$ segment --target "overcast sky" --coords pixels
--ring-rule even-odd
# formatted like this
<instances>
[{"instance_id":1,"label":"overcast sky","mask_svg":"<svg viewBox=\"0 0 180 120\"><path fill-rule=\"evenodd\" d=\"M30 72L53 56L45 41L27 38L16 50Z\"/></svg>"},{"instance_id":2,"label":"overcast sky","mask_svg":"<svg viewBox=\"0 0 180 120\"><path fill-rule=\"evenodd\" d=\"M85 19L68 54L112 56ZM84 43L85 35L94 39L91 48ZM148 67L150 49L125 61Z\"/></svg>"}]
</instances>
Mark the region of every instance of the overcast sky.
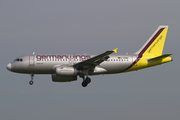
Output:
<instances>
[{"instance_id":1,"label":"overcast sky","mask_svg":"<svg viewBox=\"0 0 180 120\"><path fill-rule=\"evenodd\" d=\"M0 53L1 57L0 62L0 73L1 77L0 82L0 120L44 120L48 119L55 120L59 119L64 120L157 120L179 120L180 116L180 96L179 63L180 57L179 50L180 40L179 36L180 20L180 0L150 0L149 2L142 0L79 0L0 0ZM169 28L163 54L171 52L174 61L169 63L154 67L128 73L109 75L91 76L92 81L85 89L81 85L82 80L80 77L77 81L68 83L52 83L50 75L35 75L33 85L29 86L30 76L25 74L19 74L10 72L6 69L6 65L17 57L35 52L38 54L48 54L52 53L63 54L79 54L83 53L94 54L99 54L118 47L118 54L135 53L145 42L156 29L160 25L169 25Z\"/></svg>"}]
</instances>

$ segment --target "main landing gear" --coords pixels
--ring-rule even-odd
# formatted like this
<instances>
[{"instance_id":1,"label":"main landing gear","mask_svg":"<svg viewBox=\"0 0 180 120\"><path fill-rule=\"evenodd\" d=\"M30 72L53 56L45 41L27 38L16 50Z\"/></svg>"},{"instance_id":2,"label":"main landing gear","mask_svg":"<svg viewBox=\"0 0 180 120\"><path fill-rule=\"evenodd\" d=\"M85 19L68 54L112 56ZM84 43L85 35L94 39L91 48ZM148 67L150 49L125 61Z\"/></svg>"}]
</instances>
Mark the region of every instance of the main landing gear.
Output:
<instances>
[{"instance_id":1,"label":"main landing gear","mask_svg":"<svg viewBox=\"0 0 180 120\"><path fill-rule=\"evenodd\" d=\"M33 82L34 74L30 74L31 78L31 82L30 80L29 83L31 85L33 85Z\"/></svg>"},{"instance_id":2,"label":"main landing gear","mask_svg":"<svg viewBox=\"0 0 180 120\"><path fill-rule=\"evenodd\" d=\"M86 70L82 70L83 75L82 73L79 77L83 78L82 86L85 87L91 82L91 79L88 77L89 69L84 69Z\"/></svg>"},{"instance_id":3,"label":"main landing gear","mask_svg":"<svg viewBox=\"0 0 180 120\"><path fill-rule=\"evenodd\" d=\"M84 87L86 87L91 81L92 80L88 77L85 77L87 78L83 80L82 85Z\"/></svg>"}]
</instances>

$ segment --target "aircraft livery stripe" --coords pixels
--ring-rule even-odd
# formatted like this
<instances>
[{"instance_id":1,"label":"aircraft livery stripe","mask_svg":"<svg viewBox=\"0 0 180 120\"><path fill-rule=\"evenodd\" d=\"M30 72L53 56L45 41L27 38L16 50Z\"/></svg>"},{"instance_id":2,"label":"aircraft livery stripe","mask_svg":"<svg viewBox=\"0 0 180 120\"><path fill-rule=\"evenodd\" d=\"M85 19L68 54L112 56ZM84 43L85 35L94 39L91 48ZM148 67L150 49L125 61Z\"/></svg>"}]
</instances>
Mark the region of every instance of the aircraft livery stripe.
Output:
<instances>
[{"instance_id":1,"label":"aircraft livery stripe","mask_svg":"<svg viewBox=\"0 0 180 120\"><path fill-rule=\"evenodd\" d=\"M149 42L138 55L137 59L127 68L123 71L125 71L129 69L137 63L140 59L140 57L141 59L144 52L145 52L154 41L165 28L161 28Z\"/></svg>"},{"instance_id":2,"label":"aircraft livery stripe","mask_svg":"<svg viewBox=\"0 0 180 120\"><path fill-rule=\"evenodd\" d=\"M142 56L142 55L149 47L159 35L165 28L161 28L156 34L150 41L139 54L140 56L141 58Z\"/></svg>"}]
</instances>

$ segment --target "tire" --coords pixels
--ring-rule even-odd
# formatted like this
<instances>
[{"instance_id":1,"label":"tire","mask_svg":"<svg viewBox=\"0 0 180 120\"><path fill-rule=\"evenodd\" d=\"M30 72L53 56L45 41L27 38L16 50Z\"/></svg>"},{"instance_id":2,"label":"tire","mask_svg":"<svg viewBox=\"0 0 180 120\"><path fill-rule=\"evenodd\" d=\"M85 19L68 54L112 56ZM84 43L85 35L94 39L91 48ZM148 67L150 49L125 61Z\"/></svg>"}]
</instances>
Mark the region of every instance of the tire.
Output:
<instances>
[{"instance_id":1,"label":"tire","mask_svg":"<svg viewBox=\"0 0 180 120\"><path fill-rule=\"evenodd\" d=\"M88 85L91 81L91 80L88 76L85 81L87 82Z\"/></svg>"},{"instance_id":2,"label":"tire","mask_svg":"<svg viewBox=\"0 0 180 120\"><path fill-rule=\"evenodd\" d=\"M83 87L85 87L89 84L85 81L83 81L82 84Z\"/></svg>"},{"instance_id":3,"label":"tire","mask_svg":"<svg viewBox=\"0 0 180 120\"><path fill-rule=\"evenodd\" d=\"M33 81L29 81L29 84L32 85L33 85Z\"/></svg>"}]
</instances>

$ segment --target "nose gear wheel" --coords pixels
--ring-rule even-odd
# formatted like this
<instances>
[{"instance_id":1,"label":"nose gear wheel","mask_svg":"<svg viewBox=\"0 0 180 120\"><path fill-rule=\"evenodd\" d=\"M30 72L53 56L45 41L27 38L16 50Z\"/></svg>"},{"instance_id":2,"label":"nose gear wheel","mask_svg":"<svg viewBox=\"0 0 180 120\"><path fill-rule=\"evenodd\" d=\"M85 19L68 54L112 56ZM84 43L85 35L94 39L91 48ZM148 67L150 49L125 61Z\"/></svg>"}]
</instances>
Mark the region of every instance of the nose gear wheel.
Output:
<instances>
[{"instance_id":1,"label":"nose gear wheel","mask_svg":"<svg viewBox=\"0 0 180 120\"><path fill-rule=\"evenodd\" d=\"M30 82L29 80L29 84L32 85L33 83L32 79Z\"/></svg>"}]
</instances>

